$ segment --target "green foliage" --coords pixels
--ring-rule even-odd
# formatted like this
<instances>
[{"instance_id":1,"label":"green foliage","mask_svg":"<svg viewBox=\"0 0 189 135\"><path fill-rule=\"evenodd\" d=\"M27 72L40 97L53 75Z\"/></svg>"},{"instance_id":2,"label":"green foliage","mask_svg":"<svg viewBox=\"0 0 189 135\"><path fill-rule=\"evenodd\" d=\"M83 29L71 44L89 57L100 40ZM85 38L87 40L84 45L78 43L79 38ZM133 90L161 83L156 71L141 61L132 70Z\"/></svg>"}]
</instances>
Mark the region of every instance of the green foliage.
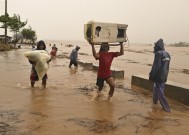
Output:
<instances>
[{"instance_id":1,"label":"green foliage","mask_svg":"<svg viewBox=\"0 0 189 135\"><path fill-rule=\"evenodd\" d=\"M10 17L8 23L7 21L7 25L10 29L12 31L16 33L20 31L19 30L27 24L27 21L23 22L21 21L20 16L21 15L18 15L14 14L13 17Z\"/></svg>"},{"instance_id":2,"label":"green foliage","mask_svg":"<svg viewBox=\"0 0 189 135\"><path fill-rule=\"evenodd\" d=\"M10 31L14 32L13 43L16 44L20 40L24 40L26 44L27 43L35 43L35 42L37 39L36 32L33 30L32 29L30 25L28 29L26 29L24 28L21 32L21 36L22 34L23 38L18 35L19 32L21 28L22 28L27 24L27 20L23 22L21 20L20 15L18 15L14 14L11 18L8 14L6 15L1 15L0 18L0 23L4 24L1 26L0 27L5 28L5 23L8 29L9 27Z\"/></svg>"},{"instance_id":3,"label":"green foliage","mask_svg":"<svg viewBox=\"0 0 189 135\"><path fill-rule=\"evenodd\" d=\"M178 42L180 43L171 44L171 46L180 47L189 47L189 43L185 42Z\"/></svg>"},{"instance_id":4,"label":"green foliage","mask_svg":"<svg viewBox=\"0 0 189 135\"><path fill-rule=\"evenodd\" d=\"M4 28L5 27L5 23L9 22L10 18L8 14L4 15L1 15L0 18L0 23L2 23L4 24L0 27Z\"/></svg>"},{"instance_id":5,"label":"green foliage","mask_svg":"<svg viewBox=\"0 0 189 135\"><path fill-rule=\"evenodd\" d=\"M24 28L21 32L25 41L27 42L28 40L33 43L35 43L35 42L37 39L36 32L33 30L32 29L30 25L28 29L26 29Z\"/></svg>"}]
</instances>

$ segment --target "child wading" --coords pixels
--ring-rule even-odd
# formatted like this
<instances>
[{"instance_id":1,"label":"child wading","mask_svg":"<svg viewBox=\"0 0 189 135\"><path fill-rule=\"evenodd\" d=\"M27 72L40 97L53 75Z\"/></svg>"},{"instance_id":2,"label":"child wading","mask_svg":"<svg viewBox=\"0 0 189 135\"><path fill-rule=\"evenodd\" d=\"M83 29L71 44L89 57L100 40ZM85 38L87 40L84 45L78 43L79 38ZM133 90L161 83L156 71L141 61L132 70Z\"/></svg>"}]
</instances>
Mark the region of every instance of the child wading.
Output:
<instances>
[{"instance_id":1,"label":"child wading","mask_svg":"<svg viewBox=\"0 0 189 135\"><path fill-rule=\"evenodd\" d=\"M39 79L39 78L36 71L34 66L36 65L36 62L32 61L29 60L30 64L32 64L32 67L30 77L31 87L34 87L35 83L35 81L38 81ZM34 51L37 50L46 50L46 46L44 42L44 40L43 42L42 40L38 42L37 47ZM45 87L46 87L46 83L48 76L47 78L47 74L45 74L42 79L42 86ZM46 63L48 63L52 60L50 60Z\"/></svg>"}]
</instances>

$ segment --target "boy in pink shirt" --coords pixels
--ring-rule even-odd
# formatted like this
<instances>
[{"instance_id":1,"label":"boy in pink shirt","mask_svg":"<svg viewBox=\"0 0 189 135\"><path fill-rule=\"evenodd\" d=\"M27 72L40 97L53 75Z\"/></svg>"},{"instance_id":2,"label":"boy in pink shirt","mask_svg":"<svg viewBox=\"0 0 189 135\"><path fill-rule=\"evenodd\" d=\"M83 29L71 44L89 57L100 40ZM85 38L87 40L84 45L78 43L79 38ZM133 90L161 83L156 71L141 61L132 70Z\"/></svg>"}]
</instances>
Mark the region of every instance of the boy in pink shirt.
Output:
<instances>
[{"instance_id":1,"label":"boy in pink shirt","mask_svg":"<svg viewBox=\"0 0 189 135\"><path fill-rule=\"evenodd\" d=\"M98 59L99 61L99 66L97 76L97 80L96 84L98 87L99 92L97 93L100 93L103 88L104 84L104 82L105 80L108 84L110 88L108 96L108 100L113 96L115 87L115 82L113 77L112 76L111 65L114 58L120 56L124 54L123 43L120 43L120 52L109 52L109 47L108 43L106 43L102 44L99 52L97 54L93 43L90 43L92 47L92 51L93 55L97 61Z\"/></svg>"}]
</instances>

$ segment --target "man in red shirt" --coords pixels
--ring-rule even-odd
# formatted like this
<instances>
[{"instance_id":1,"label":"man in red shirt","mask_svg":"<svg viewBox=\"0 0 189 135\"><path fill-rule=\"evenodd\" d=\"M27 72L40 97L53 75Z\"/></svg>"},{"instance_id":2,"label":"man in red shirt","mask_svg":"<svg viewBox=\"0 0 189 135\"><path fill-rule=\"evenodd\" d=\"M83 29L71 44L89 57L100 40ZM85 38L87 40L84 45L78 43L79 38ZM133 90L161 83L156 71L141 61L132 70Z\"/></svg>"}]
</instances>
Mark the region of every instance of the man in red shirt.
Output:
<instances>
[{"instance_id":1,"label":"man in red shirt","mask_svg":"<svg viewBox=\"0 0 189 135\"><path fill-rule=\"evenodd\" d=\"M114 58L120 56L124 54L123 43L120 43L120 52L109 52L109 47L108 43L104 43L102 44L99 52L97 54L93 43L90 43L92 47L92 51L93 55L97 61L98 59L99 61L99 66L98 70L97 79L96 85L98 86L98 91L99 95L101 91L102 90L104 85L104 81L106 81L108 84L110 88L108 97L108 101L113 95L115 86L115 82L113 77L112 76L111 65Z\"/></svg>"}]
</instances>

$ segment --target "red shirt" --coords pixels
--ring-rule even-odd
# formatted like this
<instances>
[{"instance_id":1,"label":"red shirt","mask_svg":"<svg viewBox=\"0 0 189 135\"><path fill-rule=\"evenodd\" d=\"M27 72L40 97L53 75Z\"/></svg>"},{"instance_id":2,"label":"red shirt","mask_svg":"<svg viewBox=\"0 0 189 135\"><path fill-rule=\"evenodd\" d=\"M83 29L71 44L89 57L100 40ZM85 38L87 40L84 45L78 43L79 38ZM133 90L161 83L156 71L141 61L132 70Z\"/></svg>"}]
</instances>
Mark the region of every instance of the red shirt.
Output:
<instances>
[{"instance_id":1,"label":"red shirt","mask_svg":"<svg viewBox=\"0 0 189 135\"><path fill-rule=\"evenodd\" d=\"M112 75L112 71L110 70L113 58L118 56L118 52L99 52L100 57L99 59L99 63L98 76L99 78L103 78L104 79Z\"/></svg>"},{"instance_id":2,"label":"red shirt","mask_svg":"<svg viewBox=\"0 0 189 135\"><path fill-rule=\"evenodd\" d=\"M50 53L51 56L55 57L56 55L56 50L52 50Z\"/></svg>"}]
</instances>

